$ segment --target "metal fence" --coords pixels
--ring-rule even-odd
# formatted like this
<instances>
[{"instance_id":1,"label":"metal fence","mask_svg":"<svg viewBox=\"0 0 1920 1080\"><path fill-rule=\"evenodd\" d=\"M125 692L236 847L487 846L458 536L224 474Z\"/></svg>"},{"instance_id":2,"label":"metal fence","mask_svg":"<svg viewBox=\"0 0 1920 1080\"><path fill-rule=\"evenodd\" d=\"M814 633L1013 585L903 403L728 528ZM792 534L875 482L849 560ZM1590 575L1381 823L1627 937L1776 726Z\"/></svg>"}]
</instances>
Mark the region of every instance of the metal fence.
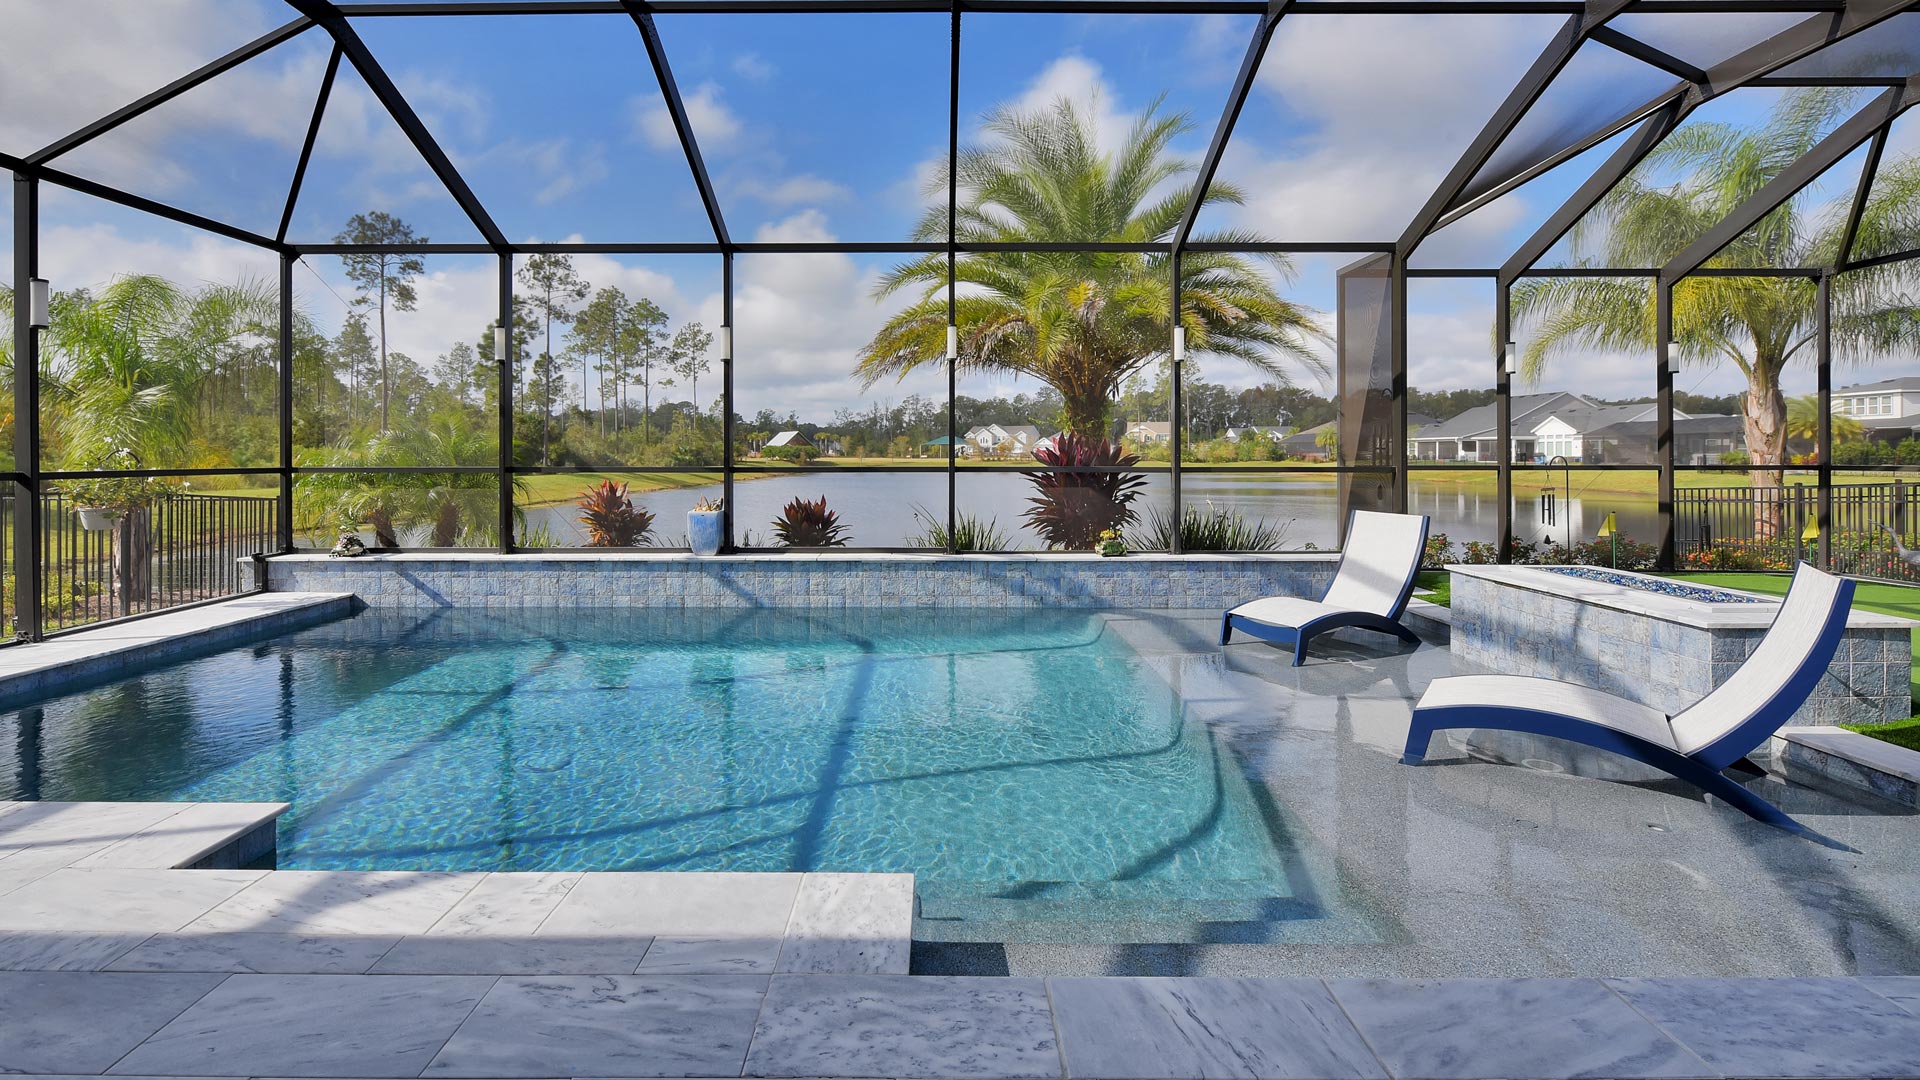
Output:
<instances>
[{"instance_id":1,"label":"metal fence","mask_svg":"<svg viewBox=\"0 0 1920 1080\"><path fill-rule=\"evenodd\" d=\"M1748 569L1790 569L1796 558L1811 557L1818 540L1809 527L1818 517L1818 490L1811 484L1767 488L1727 487L1680 489L1675 492L1675 537L1682 568ZM1920 581L1920 570L1901 556L1894 533L1903 545L1920 543L1920 486L1897 481L1877 484L1836 484L1832 487L1831 520L1828 536L1832 568L1838 572L1905 582Z\"/></svg>"},{"instance_id":2,"label":"metal fence","mask_svg":"<svg viewBox=\"0 0 1920 1080\"><path fill-rule=\"evenodd\" d=\"M165 496L143 511L126 515L105 530L82 529L76 505L62 493L52 492L41 495L42 621L47 632L250 591L255 584L243 561L253 553L276 550L276 498L189 493ZM12 620L14 495L0 496L0 549L8 560L6 620Z\"/></svg>"}]
</instances>

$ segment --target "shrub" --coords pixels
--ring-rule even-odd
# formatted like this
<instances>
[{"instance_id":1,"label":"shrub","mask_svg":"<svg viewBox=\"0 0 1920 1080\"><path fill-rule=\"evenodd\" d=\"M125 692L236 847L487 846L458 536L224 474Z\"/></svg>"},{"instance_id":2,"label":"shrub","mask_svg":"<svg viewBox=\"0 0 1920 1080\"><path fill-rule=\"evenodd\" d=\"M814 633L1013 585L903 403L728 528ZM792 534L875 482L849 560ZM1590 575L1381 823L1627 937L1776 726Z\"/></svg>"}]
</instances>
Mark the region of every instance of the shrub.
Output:
<instances>
[{"instance_id":1,"label":"shrub","mask_svg":"<svg viewBox=\"0 0 1920 1080\"><path fill-rule=\"evenodd\" d=\"M628 496L628 484L606 480L582 493L577 503L582 511L580 520L587 533L589 545L597 547L636 547L650 544L655 515L634 504Z\"/></svg>"},{"instance_id":2,"label":"shrub","mask_svg":"<svg viewBox=\"0 0 1920 1080\"><path fill-rule=\"evenodd\" d=\"M1430 533L1427 539L1421 565L1430 568L1439 568L1447 564L1460 561L1457 556L1455 546L1446 533Z\"/></svg>"},{"instance_id":3,"label":"shrub","mask_svg":"<svg viewBox=\"0 0 1920 1080\"><path fill-rule=\"evenodd\" d=\"M781 516L771 523L780 545L790 547L822 547L845 546L847 527L839 521L836 511L828 510L825 495L816 500L811 501L796 497L783 508Z\"/></svg>"},{"instance_id":4,"label":"shrub","mask_svg":"<svg viewBox=\"0 0 1920 1080\"><path fill-rule=\"evenodd\" d=\"M977 516L964 513L955 513L952 550L960 552L1004 550L1008 545L1009 538L997 525L997 519L982 520ZM913 509L913 517L921 526L920 532L910 539L915 546L944 549L948 548L948 535L946 523L921 506L915 505Z\"/></svg>"},{"instance_id":5,"label":"shrub","mask_svg":"<svg viewBox=\"0 0 1920 1080\"><path fill-rule=\"evenodd\" d=\"M1189 506L1182 511L1177 524L1182 551L1272 551L1281 549L1292 521L1270 522L1264 519L1249 519L1229 508L1216 508L1210 503L1205 511ZM1129 541L1134 548L1143 550L1170 549L1176 526L1173 518L1156 507L1150 507L1147 524Z\"/></svg>"},{"instance_id":6,"label":"shrub","mask_svg":"<svg viewBox=\"0 0 1920 1080\"><path fill-rule=\"evenodd\" d=\"M1124 528L1137 518L1131 504L1147 483L1144 474L1123 471L1026 473L1026 477L1037 489L1024 516L1030 527L1042 536L1051 550L1091 550L1101 531ZM1037 462L1050 467L1120 469L1137 465L1140 459L1112 442L1065 433L1050 447L1034 451Z\"/></svg>"},{"instance_id":7,"label":"shrub","mask_svg":"<svg viewBox=\"0 0 1920 1080\"><path fill-rule=\"evenodd\" d=\"M813 446L797 445L771 446L763 448L761 452L762 457L769 459L804 464L811 462L817 455L817 451Z\"/></svg>"}]
</instances>

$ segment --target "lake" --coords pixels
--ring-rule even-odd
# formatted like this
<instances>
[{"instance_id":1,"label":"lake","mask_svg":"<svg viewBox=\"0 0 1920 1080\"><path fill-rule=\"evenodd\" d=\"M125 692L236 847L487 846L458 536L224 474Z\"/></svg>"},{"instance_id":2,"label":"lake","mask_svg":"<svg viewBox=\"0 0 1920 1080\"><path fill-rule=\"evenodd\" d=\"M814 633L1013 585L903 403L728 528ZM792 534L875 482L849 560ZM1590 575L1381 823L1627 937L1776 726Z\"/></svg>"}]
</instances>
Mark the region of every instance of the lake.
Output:
<instances>
[{"instance_id":1,"label":"lake","mask_svg":"<svg viewBox=\"0 0 1920 1080\"><path fill-rule=\"evenodd\" d=\"M792 497L824 498L849 528L851 546L878 547L914 546L923 529L915 510L925 510L945 522L947 492L945 471L928 469L927 473L815 473L736 480L736 530L744 546L773 546L771 523ZM1337 503L1333 479L1284 473L1186 474L1182 476L1183 497L1189 506L1230 508L1246 516L1287 525L1286 549L1333 548L1337 542ZM1539 484L1516 479L1514 531L1521 539L1590 540L1608 512L1615 512L1623 535L1651 543L1658 535L1657 503L1649 497L1613 495L1553 499L1551 523L1544 518ZM1415 474L1408 492L1411 510L1432 516L1432 533L1445 533L1457 545L1472 540L1491 542L1496 538L1497 499L1489 487L1428 481ZM961 472L956 486L960 512L996 520L1017 551L1044 548L1039 536L1024 527L1022 518L1033 488L1018 472ZM717 485L642 493L634 501L657 515L656 540L665 545L684 545L684 513L703 497L719 499L722 489ZM558 546L583 546L586 541L573 505L530 508L528 525L549 530ZM1149 506L1171 511L1171 480L1166 474L1149 474L1147 488L1135 502L1144 520Z\"/></svg>"}]
</instances>

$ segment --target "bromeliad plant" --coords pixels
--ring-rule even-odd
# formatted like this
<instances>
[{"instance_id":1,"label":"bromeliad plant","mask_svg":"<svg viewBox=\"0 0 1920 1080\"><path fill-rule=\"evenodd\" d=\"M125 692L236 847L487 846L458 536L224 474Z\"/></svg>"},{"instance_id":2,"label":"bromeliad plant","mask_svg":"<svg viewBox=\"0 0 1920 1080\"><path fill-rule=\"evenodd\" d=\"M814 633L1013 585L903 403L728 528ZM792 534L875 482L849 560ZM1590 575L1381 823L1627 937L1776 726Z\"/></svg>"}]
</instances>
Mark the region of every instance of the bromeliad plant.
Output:
<instances>
[{"instance_id":1,"label":"bromeliad plant","mask_svg":"<svg viewBox=\"0 0 1920 1080\"><path fill-rule=\"evenodd\" d=\"M587 533L589 547L635 547L651 545L655 515L629 499L627 483L604 480L599 484L584 491L577 502L581 510L580 520Z\"/></svg>"},{"instance_id":2,"label":"bromeliad plant","mask_svg":"<svg viewBox=\"0 0 1920 1080\"><path fill-rule=\"evenodd\" d=\"M1135 472L1116 471L1136 465L1139 459L1115 443L1067 432L1052 444L1033 451L1040 465L1103 471L1070 472L1052 471L1023 474L1037 489L1024 516L1029 526L1045 540L1050 550L1082 550L1092 549L1102 532L1121 529L1133 522L1137 514L1131 505L1146 485L1146 476Z\"/></svg>"},{"instance_id":3,"label":"bromeliad plant","mask_svg":"<svg viewBox=\"0 0 1920 1080\"><path fill-rule=\"evenodd\" d=\"M836 511L828 510L825 495L812 501L796 497L783 508L781 515L771 523L781 545L788 547L823 547L844 546L849 542L846 536L847 526L840 522Z\"/></svg>"}]
</instances>

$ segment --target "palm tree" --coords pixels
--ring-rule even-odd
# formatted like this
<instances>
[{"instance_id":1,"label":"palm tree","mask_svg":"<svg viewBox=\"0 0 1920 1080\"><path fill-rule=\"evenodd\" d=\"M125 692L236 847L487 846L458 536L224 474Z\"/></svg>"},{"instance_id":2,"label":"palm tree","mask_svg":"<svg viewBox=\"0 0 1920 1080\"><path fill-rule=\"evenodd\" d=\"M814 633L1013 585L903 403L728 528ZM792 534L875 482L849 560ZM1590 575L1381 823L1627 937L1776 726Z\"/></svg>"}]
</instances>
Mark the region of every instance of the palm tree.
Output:
<instances>
[{"instance_id":1,"label":"palm tree","mask_svg":"<svg viewBox=\"0 0 1920 1080\"><path fill-rule=\"evenodd\" d=\"M237 341L270 332L278 317L278 293L255 282L186 289L154 274L115 278L96 295L78 292L56 298L41 360L43 409L47 416L48 456L65 469L148 467L181 464L191 435L196 393Z\"/></svg>"},{"instance_id":2,"label":"palm tree","mask_svg":"<svg viewBox=\"0 0 1920 1080\"><path fill-rule=\"evenodd\" d=\"M1662 143L1632 175L1617 185L1570 235L1575 267L1659 267L1724 218L1818 142L1849 104L1849 95L1826 89L1792 93L1754 130L1714 122L1685 125ZM1780 381L1789 363L1814 363L1817 347L1817 292L1806 280L1761 277L1692 277L1675 287L1672 306L1677 360L1691 365L1733 364L1748 381L1741 403L1751 480L1755 488L1779 488L1790 426ZM1528 341L1522 360L1523 375L1536 381L1552 357L1577 348L1647 352L1655 347L1656 297L1648 282L1603 278L1529 278L1513 288L1514 311ZM1861 360L1920 345L1920 311L1911 297L1915 264L1898 263L1839 275L1832 282L1834 348L1840 358ZM1804 190L1704 264L1718 269L1834 266L1850 200L1816 207ZM1883 164L1860 228L1861 243L1894 243L1920 235L1920 163L1911 158ZM1756 498L1756 537L1778 536L1781 522L1777 499Z\"/></svg>"},{"instance_id":3,"label":"palm tree","mask_svg":"<svg viewBox=\"0 0 1920 1080\"><path fill-rule=\"evenodd\" d=\"M365 523L374 528L376 547L401 547L400 529L412 523L427 523L429 546L448 547L464 544L490 545L496 542L492 525L498 497L497 476L493 472L387 473L379 469L490 465L497 459L493 436L483 428L476 428L465 410L436 415L423 425L376 434L362 442L324 454L319 464L336 468L366 468L368 472L310 473L300 478L296 502L325 528L350 529ZM515 494L524 497L528 490L524 478L514 479ZM524 520L516 506L516 521Z\"/></svg>"},{"instance_id":4,"label":"palm tree","mask_svg":"<svg viewBox=\"0 0 1920 1080\"><path fill-rule=\"evenodd\" d=\"M1818 444L1820 410L1817 395L1804 395L1788 400L1785 420L1787 439L1807 444ZM1836 445L1861 439L1865 434L1865 428L1856 418L1835 412L1830 419L1832 441Z\"/></svg>"},{"instance_id":5,"label":"palm tree","mask_svg":"<svg viewBox=\"0 0 1920 1080\"><path fill-rule=\"evenodd\" d=\"M991 252L962 255L956 263L959 370L1027 374L1055 388L1064 396L1063 427L1091 439L1106 439L1109 405L1126 377L1168 354L1171 319L1171 271L1165 253ZM1168 143L1193 128L1185 115L1159 116L1149 107L1114 153L1099 147L1093 126L1067 100L1028 114L1002 107L985 124L998 141L962 152L956 167L964 198L954 232L959 243L1168 242L1192 197L1191 163L1168 155ZM1246 255L1188 251L1181 259L1182 319L1190 351L1235 357L1284 382L1292 363L1325 370L1311 343L1327 336L1306 310L1283 299ZM878 297L917 288L916 302L889 320L862 352L856 371L868 386L885 376L900 376L946 359L946 255L932 253L894 268L877 287ZM919 241L945 241L947 214L943 206L927 211L914 232ZM1205 193L1205 204L1239 204L1240 191L1216 180ZM1258 242L1254 235L1232 232L1195 236L1196 241ZM1270 260L1283 277L1292 270L1287 258L1273 255ZM933 185L945 191L944 171Z\"/></svg>"}]
</instances>

